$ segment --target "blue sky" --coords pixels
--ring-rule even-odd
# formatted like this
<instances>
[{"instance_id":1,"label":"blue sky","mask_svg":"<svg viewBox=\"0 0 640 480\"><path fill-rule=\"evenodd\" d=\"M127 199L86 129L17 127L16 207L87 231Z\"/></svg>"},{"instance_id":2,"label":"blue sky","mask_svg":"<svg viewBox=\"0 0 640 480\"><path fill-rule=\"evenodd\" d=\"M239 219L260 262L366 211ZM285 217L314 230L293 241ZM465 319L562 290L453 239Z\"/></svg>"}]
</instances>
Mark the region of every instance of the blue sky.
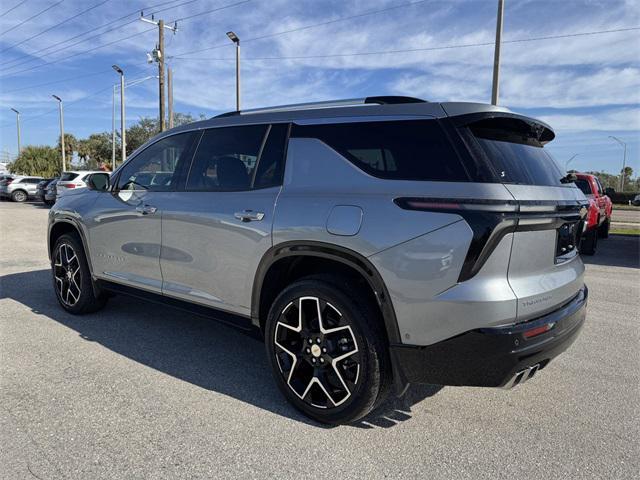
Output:
<instances>
[{"instance_id":1,"label":"blue sky","mask_svg":"<svg viewBox=\"0 0 640 480\"><path fill-rule=\"evenodd\" d=\"M0 7L0 151L17 152L14 107L22 112L22 144L55 144L58 133L57 105L50 95L56 94L65 100L65 130L79 137L111 129L111 85L118 80L110 65L118 63L131 80L157 75L157 67L146 64L146 55L154 46L158 35L153 26L137 20L140 9L168 21L194 16L178 23L179 32L166 34L167 62L173 66L175 111L209 116L234 108L234 48L224 33L233 29L242 40L243 108L278 104L375 95L411 95L435 101L489 101L490 95L497 0L174 0L26 0L3 0ZM549 122L558 135L549 147L561 165L576 153L570 168L618 172L622 162L622 148L607 136L615 135L628 143L628 164L640 173L640 30L524 42L511 41L549 36L640 27L640 0L506 0L501 77L501 104ZM127 89L127 116L130 123L141 117L157 115L157 81L152 79ZM50 7L48 11L21 25L17 24ZM473 44L462 48L439 48Z\"/></svg>"}]
</instances>

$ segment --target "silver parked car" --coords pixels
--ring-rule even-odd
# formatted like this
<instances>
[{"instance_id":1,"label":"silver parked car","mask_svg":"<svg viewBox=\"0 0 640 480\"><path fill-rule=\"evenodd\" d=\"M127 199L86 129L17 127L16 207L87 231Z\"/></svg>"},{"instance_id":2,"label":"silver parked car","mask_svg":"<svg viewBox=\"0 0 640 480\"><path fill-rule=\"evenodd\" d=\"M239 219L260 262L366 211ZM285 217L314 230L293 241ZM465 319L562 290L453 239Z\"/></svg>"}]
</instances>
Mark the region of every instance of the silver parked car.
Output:
<instances>
[{"instance_id":1,"label":"silver parked car","mask_svg":"<svg viewBox=\"0 0 640 480\"><path fill-rule=\"evenodd\" d=\"M15 202L24 202L31 198L36 198L37 187L42 178L43 177L19 176L13 177L15 178L5 180L0 183L0 196L8 198Z\"/></svg>"},{"instance_id":2,"label":"silver parked car","mask_svg":"<svg viewBox=\"0 0 640 480\"><path fill-rule=\"evenodd\" d=\"M555 137L547 124L496 106L462 103L431 103L408 97L372 97L365 99L301 105L231 113L166 131L139 148L112 176L92 176L87 189L63 195L50 212L48 238L54 288L61 306L78 315L103 308L109 292L128 293L180 306L261 334L277 385L293 405L314 419L329 423L351 422L369 413L391 391L401 395L410 383L497 387L513 387L531 378L573 342L584 322L587 299L583 264L577 252L587 204L584 194L566 178L543 146Z\"/></svg>"}]
</instances>

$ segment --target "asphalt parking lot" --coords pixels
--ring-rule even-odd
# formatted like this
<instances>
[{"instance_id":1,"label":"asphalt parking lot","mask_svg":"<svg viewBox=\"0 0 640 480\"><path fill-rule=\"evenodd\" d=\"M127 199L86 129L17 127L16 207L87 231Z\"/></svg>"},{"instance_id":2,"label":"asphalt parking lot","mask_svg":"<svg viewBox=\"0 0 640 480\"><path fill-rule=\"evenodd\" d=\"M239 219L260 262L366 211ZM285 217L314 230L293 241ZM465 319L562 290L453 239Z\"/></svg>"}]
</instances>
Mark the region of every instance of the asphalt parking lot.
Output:
<instances>
[{"instance_id":1,"label":"asphalt parking lot","mask_svg":"<svg viewBox=\"0 0 640 480\"><path fill-rule=\"evenodd\" d=\"M71 316L58 307L51 285L45 240L47 209L41 205L0 202L0 477L8 479L171 478L536 478L638 478L640 460L640 237L614 236L600 243L596 257L585 257L590 298L587 322L577 343L531 381L511 391L415 385L403 399L391 401L358 425L329 428L308 421L285 402L272 380L261 343L227 327L199 317L125 297L115 297L101 313L83 317Z\"/></svg>"}]
</instances>

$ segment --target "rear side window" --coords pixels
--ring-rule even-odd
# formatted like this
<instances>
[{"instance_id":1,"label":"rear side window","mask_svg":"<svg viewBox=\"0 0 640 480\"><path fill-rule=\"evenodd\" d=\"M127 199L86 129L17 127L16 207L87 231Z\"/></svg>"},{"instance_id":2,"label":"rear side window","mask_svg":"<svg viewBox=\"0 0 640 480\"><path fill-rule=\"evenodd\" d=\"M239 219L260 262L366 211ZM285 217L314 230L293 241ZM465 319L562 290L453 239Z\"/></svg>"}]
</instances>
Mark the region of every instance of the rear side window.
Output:
<instances>
[{"instance_id":1,"label":"rear side window","mask_svg":"<svg viewBox=\"0 0 640 480\"><path fill-rule=\"evenodd\" d=\"M576 186L586 195L588 195L592 194L591 188L589 183L587 180L583 179L577 179L575 182Z\"/></svg>"},{"instance_id":2,"label":"rear side window","mask_svg":"<svg viewBox=\"0 0 640 480\"><path fill-rule=\"evenodd\" d=\"M77 173L69 172L63 172L59 180L60 181L71 181L77 178L78 176L78 174Z\"/></svg>"},{"instance_id":3,"label":"rear side window","mask_svg":"<svg viewBox=\"0 0 640 480\"><path fill-rule=\"evenodd\" d=\"M408 121L393 121L293 126L291 136L301 138L315 138L321 140L363 171L378 178L401 180L467 182L469 177L463 165L444 132L436 120L410 120Z\"/></svg>"}]
</instances>

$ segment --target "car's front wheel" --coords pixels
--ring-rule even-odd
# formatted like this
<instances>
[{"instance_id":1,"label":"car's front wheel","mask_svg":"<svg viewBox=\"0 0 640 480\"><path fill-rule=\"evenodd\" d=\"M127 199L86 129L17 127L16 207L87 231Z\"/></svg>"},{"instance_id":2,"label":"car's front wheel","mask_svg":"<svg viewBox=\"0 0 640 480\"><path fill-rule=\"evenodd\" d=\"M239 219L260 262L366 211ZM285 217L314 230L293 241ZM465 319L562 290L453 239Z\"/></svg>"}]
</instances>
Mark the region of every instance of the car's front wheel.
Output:
<instances>
[{"instance_id":1,"label":"car's front wheel","mask_svg":"<svg viewBox=\"0 0 640 480\"><path fill-rule=\"evenodd\" d=\"M107 298L105 294L95 294L93 287L90 272L82 243L76 234L63 234L56 240L52 254L52 269L53 283L58 301L63 308L73 314L80 314L94 312L102 308L106 302Z\"/></svg>"},{"instance_id":2,"label":"car's front wheel","mask_svg":"<svg viewBox=\"0 0 640 480\"><path fill-rule=\"evenodd\" d=\"M355 294L350 296L344 293L346 289L339 286L339 281L309 277L296 282L285 289L277 298L271 307L267 321L265 335L268 357L280 389L293 405L307 415L323 423L339 424L352 422L366 415L385 397L389 377L387 351L378 312L367 300Z\"/></svg>"}]
</instances>

